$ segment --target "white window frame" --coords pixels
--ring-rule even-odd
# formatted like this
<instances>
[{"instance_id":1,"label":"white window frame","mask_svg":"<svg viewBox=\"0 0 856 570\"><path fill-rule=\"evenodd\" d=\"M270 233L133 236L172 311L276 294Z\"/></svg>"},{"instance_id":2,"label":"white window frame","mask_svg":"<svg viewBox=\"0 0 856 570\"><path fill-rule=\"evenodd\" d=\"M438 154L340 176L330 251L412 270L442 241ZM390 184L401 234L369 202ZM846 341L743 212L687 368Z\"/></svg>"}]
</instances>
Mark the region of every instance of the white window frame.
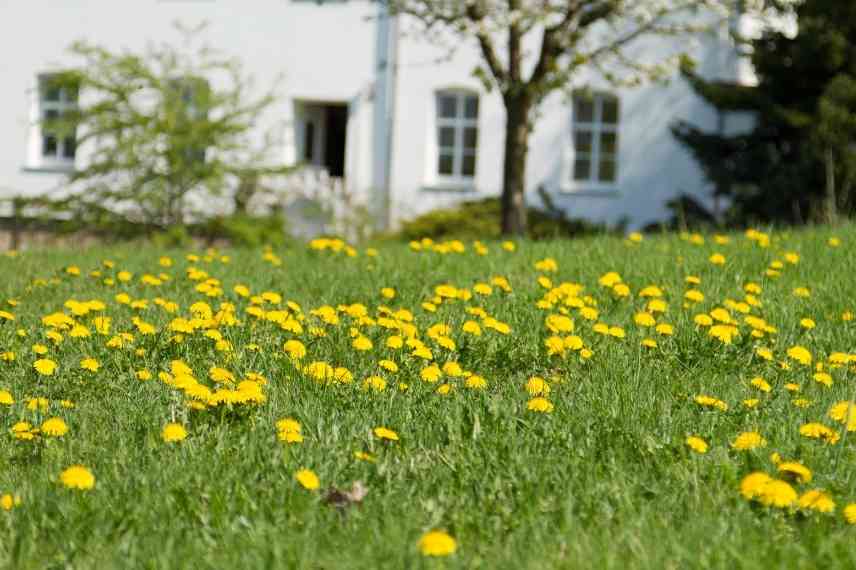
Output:
<instances>
[{"instance_id":1,"label":"white window frame","mask_svg":"<svg viewBox=\"0 0 856 570\"><path fill-rule=\"evenodd\" d=\"M478 92L464 89L440 89L435 92L434 103L434 112L435 122L433 136L435 141L434 146L436 150L431 168L435 180L439 186L469 188L473 186L478 170L479 126L479 116L481 112L481 100ZM453 97L456 103L456 117L441 117L440 109L442 98ZM440 156L444 154L443 149L452 148L452 174L441 174L439 166ZM454 132L453 147L440 147L440 128L452 128ZM470 151L464 148L464 132L466 128L474 128L476 133L476 146ZM477 101L476 118L465 118L465 106L468 98L473 98ZM463 161L465 155L472 155L474 163L472 176L463 174Z\"/></svg>"},{"instance_id":2,"label":"white window frame","mask_svg":"<svg viewBox=\"0 0 856 570\"><path fill-rule=\"evenodd\" d=\"M616 191L619 186L621 169L620 164L621 138L620 134L621 116L621 100L616 94L607 92L596 92L589 94L576 94L572 97L569 145L570 149L569 164L563 185L569 187L570 191ZM601 159L608 154L601 151L601 133L614 133L616 142L616 147L612 157L615 167L614 181L600 181L600 167ZM591 100L593 107L592 120L586 122L578 121L576 115L578 98L586 98ZM615 124L607 124L603 122L603 108L605 100L613 100L617 107ZM588 179L576 179L576 160L584 156L590 161L590 170ZM591 151L586 153L578 152L576 148L576 133L589 133L591 137Z\"/></svg>"},{"instance_id":3,"label":"white window frame","mask_svg":"<svg viewBox=\"0 0 856 570\"><path fill-rule=\"evenodd\" d=\"M28 163L30 167L36 169L65 171L73 170L78 152L78 148L75 140L74 156L66 157L66 137L56 137L56 154L44 154L45 139L48 135L43 127L48 112L56 112L58 116L62 116L65 112L77 110L80 95L78 90L74 99L69 96L68 88L59 87L58 100L49 102L46 98L48 82L62 73L60 72L50 72L37 74L33 94L33 104L31 108L31 120L32 124ZM74 135L76 140L76 128Z\"/></svg>"}]
</instances>

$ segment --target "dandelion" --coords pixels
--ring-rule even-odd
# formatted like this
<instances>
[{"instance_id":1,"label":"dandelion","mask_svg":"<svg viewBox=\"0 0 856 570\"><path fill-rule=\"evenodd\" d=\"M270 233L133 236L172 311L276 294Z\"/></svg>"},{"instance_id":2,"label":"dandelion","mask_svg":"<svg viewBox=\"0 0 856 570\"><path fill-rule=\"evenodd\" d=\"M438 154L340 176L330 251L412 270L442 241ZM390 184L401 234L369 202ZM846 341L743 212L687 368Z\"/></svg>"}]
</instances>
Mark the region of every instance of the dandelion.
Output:
<instances>
[{"instance_id":1,"label":"dandelion","mask_svg":"<svg viewBox=\"0 0 856 570\"><path fill-rule=\"evenodd\" d=\"M783 508L791 506L797 501L797 493L790 484L785 481L776 479L772 479L759 489L758 500L762 505Z\"/></svg>"},{"instance_id":2,"label":"dandelion","mask_svg":"<svg viewBox=\"0 0 856 570\"><path fill-rule=\"evenodd\" d=\"M55 417L45 420L42 424L40 429L42 433L50 437L60 437L66 434L69 429L66 423L63 419Z\"/></svg>"},{"instance_id":3,"label":"dandelion","mask_svg":"<svg viewBox=\"0 0 856 570\"><path fill-rule=\"evenodd\" d=\"M688 436L685 441L685 444L693 451L700 454L703 454L707 452L709 447L707 442L703 439L699 437L695 436Z\"/></svg>"},{"instance_id":4,"label":"dandelion","mask_svg":"<svg viewBox=\"0 0 856 570\"><path fill-rule=\"evenodd\" d=\"M529 378L525 387L528 393L533 396L545 396L550 393L550 386L542 377L534 376Z\"/></svg>"},{"instance_id":5,"label":"dandelion","mask_svg":"<svg viewBox=\"0 0 856 570\"><path fill-rule=\"evenodd\" d=\"M361 461L372 462L376 462L376 457L366 452L360 451L354 451L354 458Z\"/></svg>"},{"instance_id":6,"label":"dandelion","mask_svg":"<svg viewBox=\"0 0 856 570\"><path fill-rule=\"evenodd\" d=\"M81 360L80 365L81 369L89 371L94 373L98 371L100 367L100 363L96 359L92 358L88 358Z\"/></svg>"},{"instance_id":7,"label":"dandelion","mask_svg":"<svg viewBox=\"0 0 856 570\"><path fill-rule=\"evenodd\" d=\"M828 417L833 420L847 425L847 430L851 432L856 431L856 402L846 400L838 402L831 407L828 412Z\"/></svg>"},{"instance_id":8,"label":"dandelion","mask_svg":"<svg viewBox=\"0 0 856 570\"><path fill-rule=\"evenodd\" d=\"M81 465L73 465L62 472L60 476L61 483L66 487L72 489L85 490L89 490L93 488L95 484L95 478L91 471L86 467Z\"/></svg>"},{"instance_id":9,"label":"dandelion","mask_svg":"<svg viewBox=\"0 0 856 570\"><path fill-rule=\"evenodd\" d=\"M745 477L741 482L740 487L740 492L743 497L749 500L757 498L760 494L763 487L770 483L773 479L767 474L763 472L753 472Z\"/></svg>"},{"instance_id":10,"label":"dandelion","mask_svg":"<svg viewBox=\"0 0 856 570\"><path fill-rule=\"evenodd\" d=\"M805 347L798 345L790 347L787 351L787 356L792 359L803 365L807 366L811 364L812 360L812 356L810 352Z\"/></svg>"},{"instance_id":11,"label":"dandelion","mask_svg":"<svg viewBox=\"0 0 856 570\"><path fill-rule=\"evenodd\" d=\"M457 543L453 537L443 531L433 530L423 535L420 539L418 545L421 552L424 556L431 556L438 557L447 556L455 553L457 549Z\"/></svg>"},{"instance_id":12,"label":"dandelion","mask_svg":"<svg viewBox=\"0 0 856 570\"><path fill-rule=\"evenodd\" d=\"M856 503L851 503L846 506L843 511L844 517L847 523L852 525L856 525Z\"/></svg>"},{"instance_id":13,"label":"dandelion","mask_svg":"<svg viewBox=\"0 0 856 570\"><path fill-rule=\"evenodd\" d=\"M800 483L806 483L812 481L812 472L806 467L800 463L791 461L786 462L780 462L777 466L778 471L782 476L791 478Z\"/></svg>"},{"instance_id":14,"label":"dandelion","mask_svg":"<svg viewBox=\"0 0 856 570\"><path fill-rule=\"evenodd\" d=\"M431 383L435 383L439 381L443 374L441 368L435 364L429 366L424 368L420 371L420 375L421 379L427 382Z\"/></svg>"},{"instance_id":15,"label":"dandelion","mask_svg":"<svg viewBox=\"0 0 856 570\"><path fill-rule=\"evenodd\" d=\"M840 436L837 431L833 430L826 426L820 423L809 423L802 425L799 429L799 433L805 437L814 439L818 439L828 444L834 444L838 442Z\"/></svg>"},{"instance_id":16,"label":"dandelion","mask_svg":"<svg viewBox=\"0 0 856 570\"><path fill-rule=\"evenodd\" d=\"M20 496L7 493L0 496L0 508L6 511L11 511L15 507L19 506L22 502Z\"/></svg>"},{"instance_id":17,"label":"dandelion","mask_svg":"<svg viewBox=\"0 0 856 570\"><path fill-rule=\"evenodd\" d=\"M540 413L550 413L554 410L554 405L545 398L541 397L536 397L529 400L527 404L527 408L528 410Z\"/></svg>"},{"instance_id":18,"label":"dandelion","mask_svg":"<svg viewBox=\"0 0 856 570\"><path fill-rule=\"evenodd\" d=\"M311 470L303 468L297 471L294 475L294 477L301 486L306 489L312 491L317 490L320 485L319 477Z\"/></svg>"},{"instance_id":19,"label":"dandelion","mask_svg":"<svg viewBox=\"0 0 856 570\"><path fill-rule=\"evenodd\" d=\"M813 489L805 492L798 500L798 506L803 509L812 510L823 513L829 513L835 510L835 503L830 496L821 490L817 489Z\"/></svg>"},{"instance_id":20,"label":"dandelion","mask_svg":"<svg viewBox=\"0 0 856 570\"><path fill-rule=\"evenodd\" d=\"M709 262L715 265L724 265L726 262L726 257L719 253L713 253L709 258Z\"/></svg>"},{"instance_id":21,"label":"dandelion","mask_svg":"<svg viewBox=\"0 0 856 570\"><path fill-rule=\"evenodd\" d=\"M732 447L737 450L744 451L767 446L767 441L757 432L744 432L739 434L732 444Z\"/></svg>"},{"instance_id":22,"label":"dandelion","mask_svg":"<svg viewBox=\"0 0 856 570\"><path fill-rule=\"evenodd\" d=\"M487 381L481 376L474 374L466 378L465 383L465 387L471 389L479 390L483 389L487 387Z\"/></svg>"},{"instance_id":23,"label":"dandelion","mask_svg":"<svg viewBox=\"0 0 856 570\"><path fill-rule=\"evenodd\" d=\"M188 434L184 426L177 423L169 423L164 426L161 436L164 442L169 443L181 442L181 441L185 440Z\"/></svg>"},{"instance_id":24,"label":"dandelion","mask_svg":"<svg viewBox=\"0 0 856 570\"><path fill-rule=\"evenodd\" d=\"M15 401L12 395L9 391L5 390L0 390L0 405L5 405L9 406L14 405Z\"/></svg>"},{"instance_id":25,"label":"dandelion","mask_svg":"<svg viewBox=\"0 0 856 570\"><path fill-rule=\"evenodd\" d=\"M41 375L49 376L54 374L57 368L57 364L53 360L47 359L39 359L34 362L33 366L36 371Z\"/></svg>"},{"instance_id":26,"label":"dandelion","mask_svg":"<svg viewBox=\"0 0 856 570\"><path fill-rule=\"evenodd\" d=\"M382 440L389 441L399 441L399 437L396 432L385 427L380 426L374 428L373 432L376 437Z\"/></svg>"},{"instance_id":27,"label":"dandelion","mask_svg":"<svg viewBox=\"0 0 856 570\"><path fill-rule=\"evenodd\" d=\"M724 412L728 410L728 405L723 401L713 397L705 395L698 395L694 397L694 401L698 404L703 407L711 407Z\"/></svg>"}]
</instances>

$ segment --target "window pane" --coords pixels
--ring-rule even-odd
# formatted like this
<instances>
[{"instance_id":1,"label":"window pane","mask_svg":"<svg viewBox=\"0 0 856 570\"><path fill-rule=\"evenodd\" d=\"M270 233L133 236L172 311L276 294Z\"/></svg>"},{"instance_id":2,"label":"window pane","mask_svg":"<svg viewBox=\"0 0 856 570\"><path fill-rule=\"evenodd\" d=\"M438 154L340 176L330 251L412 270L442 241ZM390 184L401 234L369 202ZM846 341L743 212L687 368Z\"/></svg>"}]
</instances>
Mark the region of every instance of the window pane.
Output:
<instances>
[{"instance_id":1,"label":"window pane","mask_svg":"<svg viewBox=\"0 0 856 570\"><path fill-rule=\"evenodd\" d=\"M449 176L453 174L453 156L449 154L440 154L438 164L438 173L441 175L449 175Z\"/></svg>"},{"instance_id":2,"label":"window pane","mask_svg":"<svg viewBox=\"0 0 856 570\"><path fill-rule=\"evenodd\" d=\"M576 131L574 134L574 148L576 152L580 152L587 153L591 152L592 146L592 133L585 131Z\"/></svg>"},{"instance_id":3,"label":"window pane","mask_svg":"<svg viewBox=\"0 0 856 570\"><path fill-rule=\"evenodd\" d=\"M611 97L602 99L602 122L606 124L617 124L618 120L618 100Z\"/></svg>"},{"instance_id":4,"label":"window pane","mask_svg":"<svg viewBox=\"0 0 856 570\"><path fill-rule=\"evenodd\" d=\"M579 97L574 99L574 118L575 122L593 122L594 118L594 104L592 99Z\"/></svg>"},{"instance_id":5,"label":"window pane","mask_svg":"<svg viewBox=\"0 0 856 570\"><path fill-rule=\"evenodd\" d=\"M467 154L463 156L462 167L462 175L465 176L470 177L474 176L475 170L475 166L476 156L473 154Z\"/></svg>"},{"instance_id":6,"label":"window pane","mask_svg":"<svg viewBox=\"0 0 856 570\"><path fill-rule=\"evenodd\" d=\"M474 96L467 96L465 99L465 107L464 116L469 119L476 119L478 116L478 110L479 102L478 97Z\"/></svg>"},{"instance_id":7,"label":"window pane","mask_svg":"<svg viewBox=\"0 0 856 570\"><path fill-rule=\"evenodd\" d=\"M574 180L589 180L591 175L591 162L587 159L576 159L574 163L574 171L573 176Z\"/></svg>"},{"instance_id":8,"label":"window pane","mask_svg":"<svg viewBox=\"0 0 856 570\"><path fill-rule=\"evenodd\" d=\"M314 155L315 139L314 123L309 122L305 124L304 139L304 153L303 160L308 162L312 161Z\"/></svg>"},{"instance_id":9,"label":"window pane","mask_svg":"<svg viewBox=\"0 0 856 570\"><path fill-rule=\"evenodd\" d=\"M475 149L477 146L477 129L475 128L468 127L464 129L464 149Z\"/></svg>"},{"instance_id":10,"label":"window pane","mask_svg":"<svg viewBox=\"0 0 856 570\"><path fill-rule=\"evenodd\" d=\"M599 162L599 175L598 177L600 182L614 182L616 178L616 164L614 160L604 159Z\"/></svg>"},{"instance_id":11,"label":"window pane","mask_svg":"<svg viewBox=\"0 0 856 570\"><path fill-rule=\"evenodd\" d=\"M59 101L60 93L60 89L56 82L54 81L47 80L45 85L43 89L43 96L45 101L55 102Z\"/></svg>"},{"instance_id":12,"label":"window pane","mask_svg":"<svg viewBox=\"0 0 856 570\"><path fill-rule=\"evenodd\" d=\"M440 127L438 130L438 146L442 148L451 148L455 146L455 129L452 127Z\"/></svg>"},{"instance_id":13,"label":"window pane","mask_svg":"<svg viewBox=\"0 0 856 570\"><path fill-rule=\"evenodd\" d=\"M601 134L600 149L602 153L615 154L617 151L617 133L611 132L602 132Z\"/></svg>"},{"instance_id":14,"label":"window pane","mask_svg":"<svg viewBox=\"0 0 856 570\"><path fill-rule=\"evenodd\" d=\"M456 118L456 97L451 95L441 95L439 98L439 116L442 118Z\"/></svg>"},{"instance_id":15,"label":"window pane","mask_svg":"<svg viewBox=\"0 0 856 570\"><path fill-rule=\"evenodd\" d=\"M44 117L46 121L50 121L55 120L59 118L59 112L56 110L51 109L45 111Z\"/></svg>"},{"instance_id":16,"label":"window pane","mask_svg":"<svg viewBox=\"0 0 856 570\"><path fill-rule=\"evenodd\" d=\"M52 135L48 135L43 137L42 154L44 156L56 156L57 152L57 145L58 143L56 137Z\"/></svg>"},{"instance_id":17,"label":"window pane","mask_svg":"<svg viewBox=\"0 0 856 570\"><path fill-rule=\"evenodd\" d=\"M67 159L74 159L76 151L76 141L75 137L65 137L63 141L63 157Z\"/></svg>"}]
</instances>

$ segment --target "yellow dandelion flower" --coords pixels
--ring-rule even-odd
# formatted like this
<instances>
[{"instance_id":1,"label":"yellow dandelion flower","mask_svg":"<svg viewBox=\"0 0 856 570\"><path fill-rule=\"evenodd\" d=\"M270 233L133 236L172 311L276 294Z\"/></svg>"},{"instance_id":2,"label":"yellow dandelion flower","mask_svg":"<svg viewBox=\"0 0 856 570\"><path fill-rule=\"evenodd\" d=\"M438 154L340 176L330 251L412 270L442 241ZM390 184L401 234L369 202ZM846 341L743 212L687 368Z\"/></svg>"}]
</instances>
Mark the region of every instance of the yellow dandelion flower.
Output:
<instances>
[{"instance_id":1,"label":"yellow dandelion flower","mask_svg":"<svg viewBox=\"0 0 856 570\"><path fill-rule=\"evenodd\" d=\"M757 432L743 432L738 435L732 444L733 448L740 451L751 450L767 446L767 441Z\"/></svg>"},{"instance_id":2,"label":"yellow dandelion flower","mask_svg":"<svg viewBox=\"0 0 856 570\"><path fill-rule=\"evenodd\" d=\"M809 483L812 479L812 472L806 467L799 462L791 461L781 462L777 465L778 472L784 477L788 477L800 483Z\"/></svg>"},{"instance_id":3,"label":"yellow dandelion flower","mask_svg":"<svg viewBox=\"0 0 856 570\"><path fill-rule=\"evenodd\" d=\"M820 423L809 423L802 425L799 429L799 433L805 437L817 439L829 444L834 444L838 442L840 436L839 436L838 432Z\"/></svg>"},{"instance_id":4,"label":"yellow dandelion flower","mask_svg":"<svg viewBox=\"0 0 856 570\"><path fill-rule=\"evenodd\" d=\"M550 393L551 388L550 387L546 380L541 377L535 376L529 378L525 387L528 393L533 396L545 396Z\"/></svg>"},{"instance_id":5,"label":"yellow dandelion flower","mask_svg":"<svg viewBox=\"0 0 856 570\"><path fill-rule=\"evenodd\" d=\"M688 436L685 441L685 444L692 450L697 453L702 454L706 453L709 447L707 442L703 439L699 437L695 436Z\"/></svg>"},{"instance_id":6,"label":"yellow dandelion flower","mask_svg":"<svg viewBox=\"0 0 856 570\"><path fill-rule=\"evenodd\" d=\"M812 361L812 356L810 352L805 347L798 345L790 347L787 351L787 356L803 365L810 365Z\"/></svg>"},{"instance_id":7,"label":"yellow dandelion flower","mask_svg":"<svg viewBox=\"0 0 856 570\"><path fill-rule=\"evenodd\" d=\"M800 497L798 501L798 506L803 509L812 510L823 513L829 513L834 511L835 507L835 503L829 495L823 491L818 489L815 489L804 492Z\"/></svg>"},{"instance_id":8,"label":"yellow dandelion flower","mask_svg":"<svg viewBox=\"0 0 856 570\"><path fill-rule=\"evenodd\" d=\"M447 556L455 553L457 549L457 543L453 537L443 531L433 530L423 535L420 539L418 545L421 552L424 556L431 556L438 557Z\"/></svg>"},{"instance_id":9,"label":"yellow dandelion flower","mask_svg":"<svg viewBox=\"0 0 856 570\"><path fill-rule=\"evenodd\" d=\"M86 370L92 372L97 372L100 368L100 363L96 359L92 358L87 358L80 361L80 365L81 369Z\"/></svg>"},{"instance_id":10,"label":"yellow dandelion flower","mask_svg":"<svg viewBox=\"0 0 856 570\"><path fill-rule=\"evenodd\" d=\"M554 410L554 405L545 398L541 397L536 397L529 400L527 404L527 409L539 413L550 413Z\"/></svg>"},{"instance_id":11,"label":"yellow dandelion flower","mask_svg":"<svg viewBox=\"0 0 856 570\"><path fill-rule=\"evenodd\" d=\"M66 434L69 429L66 423L63 419L54 417L44 421L41 426L41 432L50 437L60 437Z\"/></svg>"},{"instance_id":12,"label":"yellow dandelion flower","mask_svg":"<svg viewBox=\"0 0 856 570\"><path fill-rule=\"evenodd\" d=\"M0 508L6 511L10 511L21 504L21 500L20 496L7 493L0 496Z\"/></svg>"},{"instance_id":13,"label":"yellow dandelion flower","mask_svg":"<svg viewBox=\"0 0 856 570\"><path fill-rule=\"evenodd\" d=\"M796 503L798 496L796 492L790 484L785 481L776 479L772 479L761 487L758 494L758 501L765 506L771 506L781 508L789 507Z\"/></svg>"},{"instance_id":14,"label":"yellow dandelion flower","mask_svg":"<svg viewBox=\"0 0 856 570\"><path fill-rule=\"evenodd\" d=\"M318 476L311 470L303 468L297 471L294 476L298 483L304 488L311 491L318 490L320 483Z\"/></svg>"},{"instance_id":15,"label":"yellow dandelion flower","mask_svg":"<svg viewBox=\"0 0 856 570\"><path fill-rule=\"evenodd\" d=\"M393 441L399 441L399 437L396 432L385 427L380 426L374 428L373 432L376 437L382 440Z\"/></svg>"},{"instance_id":16,"label":"yellow dandelion flower","mask_svg":"<svg viewBox=\"0 0 856 570\"><path fill-rule=\"evenodd\" d=\"M14 405L15 401L12 395L9 391L5 390L0 390L0 405L5 405L9 406Z\"/></svg>"},{"instance_id":17,"label":"yellow dandelion flower","mask_svg":"<svg viewBox=\"0 0 856 570\"><path fill-rule=\"evenodd\" d=\"M39 359L34 362L33 366L36 371L41 375L49 376L54 374L57 368L57 364L53 360L47 359Z\"/></svg>"},{"instance_id":18,"label":"yellow dandelion flower","mask_svg":"<svg viewBox=\"0 0 856 570\"><path fill-rule=\"evenodd\" d=\"M93 488L95 484L95 478L91 471L86 467L81 465L73 465L62 472L60 476L61 483L66 487L72 489L85 490L89 490Z\"/></svg>"},{"instance_id":19,"label":"yellow dandelion flower","mask_svg":"<svg viewBox=\"0 0 856 570\"><path fill-rule=\"evenodd\" d=\"M186 439L188 434L186 429L183 425L176 423L169 423L164 426L161 434L163 441L169 443L180 442Z\"/></svg>"},{"instance_id":20,"label":"yellow dandelion flower","mask_svg":"<svg viewBox=\"0 0 856 570\"><path fill-rule=\"evenodd\" d=\"M487 381L481 376L474 374L466 378L465 383L466 388L479 390L487 388Z\"/></svg>"}]
</instances>

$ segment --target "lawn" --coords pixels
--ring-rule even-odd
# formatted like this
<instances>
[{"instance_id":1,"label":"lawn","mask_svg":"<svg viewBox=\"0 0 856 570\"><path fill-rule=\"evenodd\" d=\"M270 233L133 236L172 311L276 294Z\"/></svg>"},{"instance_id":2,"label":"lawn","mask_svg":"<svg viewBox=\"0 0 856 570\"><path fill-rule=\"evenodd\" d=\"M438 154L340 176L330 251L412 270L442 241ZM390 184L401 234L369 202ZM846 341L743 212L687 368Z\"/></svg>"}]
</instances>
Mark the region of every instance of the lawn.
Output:
<instances>
[{"instance_id":1,"label":"lawn","mask_svg":"<svg viewBox=\"0 0 856 570\"><path fill-rule=\"evenodd\" d=\"M34 252L0 258L0 566L12 568L825 568L856 568L856 444L856 412L846 402L856 400L856 225L722 236L674 235L545 242L387 245L349 250L332 241L278 251L165 251L136 247Z\"/></svg>"}]
</instances>

